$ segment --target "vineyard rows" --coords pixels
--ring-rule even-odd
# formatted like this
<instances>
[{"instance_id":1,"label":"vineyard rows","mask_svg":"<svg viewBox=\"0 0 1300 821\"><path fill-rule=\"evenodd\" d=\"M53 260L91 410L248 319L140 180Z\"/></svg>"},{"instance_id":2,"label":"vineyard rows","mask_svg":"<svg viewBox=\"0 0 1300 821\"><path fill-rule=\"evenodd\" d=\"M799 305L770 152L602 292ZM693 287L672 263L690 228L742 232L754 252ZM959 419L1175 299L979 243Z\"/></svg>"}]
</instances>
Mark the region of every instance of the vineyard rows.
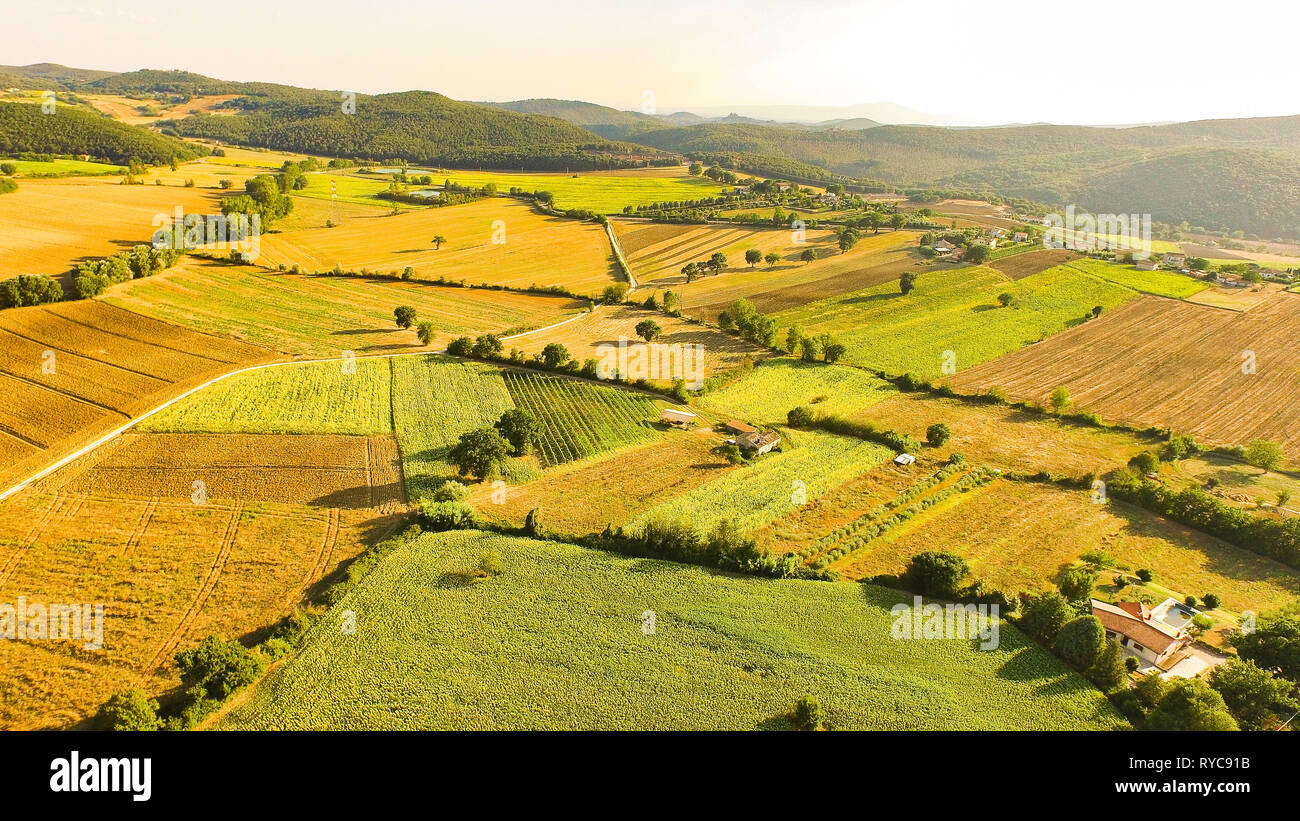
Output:
<instances>
[{"instance_id":1,"label":"vineyard rows","mask_svg":"<svg viewBox=\"0 0 1300 821\"><path fill-rule=\"evenodd\" d=\"M544 465L551 466L596 455L621 446L649 440L656 435L651 422L657 412L654 401L647 396L545 375L508 371L503 374L506 386L516 405L533 413L541 423L542 429L539 451Z\"/></svg>"}]
</instances>

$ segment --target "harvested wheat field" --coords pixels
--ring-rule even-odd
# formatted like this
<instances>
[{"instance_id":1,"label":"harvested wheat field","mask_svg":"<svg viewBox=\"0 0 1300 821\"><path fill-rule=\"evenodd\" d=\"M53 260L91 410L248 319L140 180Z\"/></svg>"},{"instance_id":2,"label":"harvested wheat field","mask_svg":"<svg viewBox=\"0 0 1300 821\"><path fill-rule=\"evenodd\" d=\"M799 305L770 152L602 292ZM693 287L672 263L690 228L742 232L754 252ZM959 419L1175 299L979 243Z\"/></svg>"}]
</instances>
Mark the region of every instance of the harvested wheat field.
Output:
<instances>
[{"instance_id":1,"label":"harvested wheat field","mask_svg":"<svg viewBox=\"0 0 1300 821\"><path fill-rule=\"evenodd\" d=\"M333 228L307 228L268 235L262 239L261 265L300 265L308 271L328 271L337 264L350 271L368 270L399 273L410 265L417 280L441 279L516 287L559 285L577 293L597 295L618 276L605 230L598 224L544 215L529 205L509 198L493 197L462 205L407 210L395 215L374 209L367 215L343 219ZM431 241L439 234L447 239L439 248Z\"/></svg>"},{"instance_id":2,"label":"harvested wheat field","mask_svg":"<svg viewBox=\"0 0 1300 821\"><path fill-rule=\"evenodd\" d=\"M977 492L957 495L957 504L936 507L891 531L859 556L846 575L852 579L902 571L909 557L927 550L948 550L964 556L971 565L972 575L993 588L1015 590L1053 590L1059 571L1077 562L1084 551L1102 550L1124 569L1151 568L1156 584L1183 597L1214 592L1221 596L1224 608L1238 612L1249 609L1259 611L1288 605L1300 594L1300 572L1123 503L1093 504L1090 491L1061 489L1054 486L998 480Z\"/></svg>"},{"instance_id":3,"label":"harvested wheat field","mask_svg":"<svg viewBox=\"0 0 1300 821\"><path fill-rule=\"evenodd\" d=\"M164 320L301 356L339 356L344 350L360 354L414 351L423 348L414 329L397 328L392 311L400 305L410 305L417 310L417 322L432 321L435 327L435 349L455 336L488 333L508 334L543 326L577 313L586 303L563 297L431 285L421 282L268 272L257 268L188 260L162 273L113 286L103 299L111 304Z\"/></svg>"},{"instance_id":4,"label":"harvested wheat field","mask_svg":"<svg viewBox=\"0 0 1300 821\"><path fill-rule=\"evenodd\" d=\"M1106 419L1146 426L1166 426L1214 444L1245 444L1258 438L1280 442L1294 459L1300 458L1300 405L1293 400L1300 394L1300 371L1295 364L1296 340L1300 338L1300 297L1280 293L1267 303L1246 312L1233 312L1144 295L1093 320L958 375L953 382L961 391L984 390L996 386L1017 398L1043 403L1056 386L1066 386L1077 409L1094 412ZM1254 373L1243 373L1249 354L1254 356Z\"/></svg>"},{"instance_id":5,"label":"harvested wheat field","mask_svg":"<svg viewBox=\"0 0 1300 821\"><path fill-rule=\"evenodd\" d=\"M548 470L545 477L507 489L503 504L493 503L493 487L485 484L476 487L470 501L483 516L515 526L521 525L530 509L541 508L547 532L572 537L598 532L611 524L618 526L652 507L720 477L737 468L712 451L721 443L721 438L705 429L673 434L664 440Z\"/></svg>"},{"instance_id":6,"label":"harvested wheat field","mask_svg":"<svg viewBox=\"0 0 1300 821\"><path fill-rule=\"evenodd\" d=\"M155 99L137 99L116 95L83 95L95 109L129 125L152 125L163 119L180 119L192 114L201 113L214 114L235 113L236 109L221 109L220 105L240 95L202 95L170 106Z\"/></svg>"},{"instance_id":7,"label":"harvested wheat field","mask_svg":"<svg viewBox=\"0 0 1300 821\"><path fill-rule=\"evenodd\" d=\"M0 451L7 455L0 470L0 486L14 480L188 388L240 366L275 359L271 351L162 322L92 300L85 300L3 311L0 315L0 388L9 399L0 408Z\"/></svg>"},{"instance_id":8,"label":"harvested wheat field","mask_svg":"<svg viewBox=\"0 0 1300 821\"><path fill-rule=\"evenodd\" d=\"M157 227L153 219L161 213L170 218L178 205L188 213L219 213L219 190L162 185L121 185L118 177L23 180L18 190L0 198L0 276L0 280L21 274L46 274L62 280L66 292L71 287L68 275L80 261L113 255L137 244L148 243Z\"/></svg>"},{"instance_id":9,"label":"harvested wheat field","mask_svg":"<svg viewBox=\"0 0 1300 821\"><path fill-rule=\"evenodd\" d=\"M376 508L390 513L405 504L400 458L393 436L189 434L181 433L127 434L116 438L45 479L40 487L49 491L142 498L191 499L199 486L210 503L261 501L353 509Z\"/></svg>"},{"instance_id":10,"label":"harvested wheat field","mask_svg":"<svg viewBox=\"0 0 1300 821\"><path fill-rule=\"evenodd\" d=\"M848 253L841 253L832 232L808 230L805 244L795 244L791 230L716 226L669 226L615 221L617 237L640 288L670 289L682 297L684 312L713 322L721 309L740 297L750 299L760 311L771 312L888 281L916 264L915 250L917 233L908 231L888 232L863 237ZM680 269L691 262L704 263L715 251L727 255L729 266L722 274L708 274L687 285ZM754 249L781 254L782 259L774 265L763 262L751 267L744 261L745 250ZM819 254L816 262L804 263L798 257L809 248Z\"/></svg>"},{"instance_id":11,"label":"harvested wheat field","mask_svg":"<svg viewBox=\"0 0 1300 821\"><path fill-rule=\"evenodd\" d=\"M390 530L396 521L373 510L357 511L264 503L204 504L166 499L131 500L74 494L28 491L0 503L0 601L51 604L103 603L103 649L85 649L83 641L17 640L0 642L0 729L54 728L72 725L91 715L110 694L136 685L155 695L177 685L171 657L213 633L236 638L286 616L316 582L361 550L365 542Z\"/></svg>"},{"instance_id":12,"label":"harvested wheat field","mask_svg":"<svg viewBox=\"0 0 1300 821\"><path fill-rule=\"evenodd\" d=\"M548 344L556 342L563 344L575 359L601 358L600 346L609 346L606 350L617 351L621 338L625 339L630 357L644 355L645 341L634 332L638 323L648 319L657 323L662 329L661 335L653 341L660 346L699 345L704 357L700 362L692 359L682 369L675 366L662 374L654 381L667 382L680 376L690 382L705 379L714 374L737 366L747 357L760 359L770 355L770 351L705 325L657 312L625 306L598 306L579 319L557 327L531 333L509 342L509 348L518 348L529 354L539 352Z\"/></svg>"}]
</instances>

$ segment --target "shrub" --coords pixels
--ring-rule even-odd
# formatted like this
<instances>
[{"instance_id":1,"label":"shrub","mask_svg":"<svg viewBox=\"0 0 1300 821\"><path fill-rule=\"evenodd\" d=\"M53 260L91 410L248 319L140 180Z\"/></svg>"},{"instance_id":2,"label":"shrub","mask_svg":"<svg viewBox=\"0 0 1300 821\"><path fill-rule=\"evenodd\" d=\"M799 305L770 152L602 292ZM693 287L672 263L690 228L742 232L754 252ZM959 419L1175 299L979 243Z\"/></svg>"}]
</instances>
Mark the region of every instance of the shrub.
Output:
<instances>
[{"instance_id":1,"label":"shrub","mask_svg":"<svg viewBox=\"0 0 1300 821\"><path fill-rule=\"evenodd\" d=\"M1071 601L1081 601L1090 597L1094 589L1098 575L1096 571L1085 567L1075 567L1065 570L1062 574L1058 586L1062 594Z\"/></svg>"},{"instance_id":2,"label":"shrub","mask_svg":"<svg viewBox=\"0 0 1300 821\"><path fill-rule=\"evenodd\" d=\"M211 635L195 648L177 653L175 658L182 683L188 688L199 688L209 698L222 702L231 694L256 680L263 670L263 661L236 641L226 641L216 635Z\"/></svg>"},{"instance_id":3,"label":"shrub","mask_svg":"<svg viewBox=\"0 0 1300 821\"><path fill-rule=\"evenodd\" d=\"M475 512L469 504L463 501L439 501L425 500L420 505L420 516L422 525L432 531L443 531L457 529L467 529L475 526Z\"/></svg>"},{"instance_id":4,"label":"shrub","mask_svg":"<svg viewBox=\"0 0 1300 821\"><path fill-rule=\"evenodd\" d=\"M1129 656L1125 658L1124 663L1127 671L1131 673L1137 671L1140 666L1140 662L1137 657Z\"/></svg>"},{"instance_id":5,"label":"shrub","mask_svg":"<svg viewBox=\"0 0 1300 821\"><path fill-rule=\"evenodd\" d=\"M503 558L498 551L492 550L482 555L479 562L479 570L489 576L494 576L499 575L505 572L505 566Z\"/></svg>"},{"instance_id":6,"label":"shrub","mask_svg":"<svg viewBox=\"0 0 1300 821\"><path fill-rule=\"evenodd\" d=\"M1205 609L1211 610L1219 608L1221 604L1221 599L1217 594L1211 593L1206 593L1202 599Z\"/></svg>"},{"instance_id":7,"label":"shrub","mask_svg":"<svg viewBox=\"0 0 1300 821\"><path fill-rule=\"evenodd\" d=\"M542 510L539 506L531 509L526 516L524 524L524 529L527 534L534 537L540 537L544 526Z\"/></svg>"},{"instance_id":8,"label":"shrub","mask_svg":"<svg viewBox=\"0 0 1300 821\"><path fill-rule=\"evenodd\" d=\"M1194 595L1189 595L1185 597L1184 602L1188 607L1195 608L1197 607L1199 603L1197 599Z\"/></svg>"},{"instance_id":9,"label":"shrub","mask_svg":"<svg viewBox=\"0 0 1300 821\"><path fill-rule=\"evenodd\" d=\"M926 551L912 557L900 579L912 590L922 595L944 599L957 599L962 581L969 575L970 569L965 559L952 553L941 551Z\"/></svg>"},{"instance_id":10,"label":"shrub","mask_svg":"<svg viewBox=\"0 0 1300 821\"><path fill-rule=\"evenodd\" d=\"M435 501L459 501L465 499L469 493L469 488L461 483L454 480L446 480L443 484L436 489L430 494L430 498Z\"/></svg>"},{"instance_id":11,"label":"shrub","mask_svg":"<svg viewBox=\"0 0 1300 821\"><path fill-rule=\"evenodd\" d=\"M1020 627L1026 632L1044 641L1054 638L1064 626L1069 616L1070 610L1065 598L1056 592L1047 592L1029 601L1019 621Z\"/></svg>"},{"instance_id":12,"label":"shrub","mask_svg":"<svg viewBox=\"0 0 1300 821\"><path fill-rule=\"evenodd\" d=\"M1153 572L1149 569L1141 568L1136 571L1135 574L1142 583L1150 583L1153 579Z\"/></svg>"},{"instance_id":13,"label":"shrub","mask_svg":"<svg viewBox=\"0 0 1300 821\"><path fill-rule=\"evenodd\" d=\"M804 428L811 427L815 422L816 418L812 409L805 406L799 406L790 410L787 415L787 421L790 427L799 428Z\"/></svg>"},{"instance_id":14,"label":"shrub","mask_svg":"<svg viewBox=\"0 0 1300 821\"><path fill-rule=\"evenodd\" d=\"M926 431L926 439L929 445L936 448L941 446L948 441L951 436L951 430L945 423L936 423L929 426Z\"/></svg>"},{"instance_id":15,"label":"shrub","mask_svg":"<svg viewBox=\"0 0 1300 821\"><path fill-rule=\"evenodd\" d=\"M96 715L94 723L97 729L108 731L152 731L160 729L162 725L157 714L158 702L150 698L141 689L133 688L114 695L103 704Z\"/></svg>"},{"instance_id":16,"label":"shrub","mask_svg":"<svg viewBox=\"0 0 1300 821\"><path fill-rule=\"evenodd\" d=\"M474 343L468 336L463 336L453 340L447 347L447 352L451 355L461 357L467 357L471 355Z\"/></svg>"}]
</instances>

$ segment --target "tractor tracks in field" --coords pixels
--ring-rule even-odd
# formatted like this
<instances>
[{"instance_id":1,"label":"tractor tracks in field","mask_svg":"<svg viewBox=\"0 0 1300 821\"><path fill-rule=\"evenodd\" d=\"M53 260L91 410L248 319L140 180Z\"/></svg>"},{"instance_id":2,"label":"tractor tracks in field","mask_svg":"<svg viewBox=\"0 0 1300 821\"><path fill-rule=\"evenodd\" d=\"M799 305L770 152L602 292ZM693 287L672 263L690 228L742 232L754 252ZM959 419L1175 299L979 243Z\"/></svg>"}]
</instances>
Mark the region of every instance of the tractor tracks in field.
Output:
<instances>
[{"instance_id":1,"label":"tractor tracks in field","mask_svg":"<svg viewBox=\"0 0 1300 821\"><path fill-rule=\"evenodd\" d=\"M242 503L236 503L233 507L219 550L207 572L198 592L180 621L159 649L143 669L143 675L147 676L157 670L173 652L186 635L214 590L225 568L237 534L243 509Z\"/></svg>"}]
</instances>

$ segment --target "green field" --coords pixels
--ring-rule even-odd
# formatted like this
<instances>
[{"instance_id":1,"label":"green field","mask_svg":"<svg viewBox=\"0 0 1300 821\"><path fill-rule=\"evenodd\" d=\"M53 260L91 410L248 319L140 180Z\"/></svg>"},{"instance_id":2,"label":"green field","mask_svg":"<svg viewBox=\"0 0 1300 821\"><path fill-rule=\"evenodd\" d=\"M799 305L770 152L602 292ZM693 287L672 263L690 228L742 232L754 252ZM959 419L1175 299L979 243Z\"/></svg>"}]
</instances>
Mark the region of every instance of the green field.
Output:
<instances>
[{"instance_id":1,"label":"green field","mask_svg":"<svg viewBox=\"0 0 1300 821\"><path fill-rule=\"evenodd\" d=\"M1155 295L1181 299L1191 296L1207 288L1208 284L1190 276L1163 270L1149 271L1139 270L1128 264L1113 263L1094 259L1079 259L1060 266L1092 275L1113 283L1128 287L1138 291Z\"/></svg>"},{"instance_id":2,"label":"green field","mask_svg":"<svg viewBox=\"0 0 1300 821\"><path fill-rule=\"evenodd\" d=\"M494 182L500 194L506 194L514 187L530 193L539 190L549 191L555 195L554 205L562 209L586 209L601 213L621 213L625 206L647 205L667 201L695 200L718 195L725 187L705 178L669 177L642 175L513 173L419 169L412 168L407 172L412 175L430 174L436 187L449 179L455 184L478 188ZM350 171L345 173L309 174L307 187L294 193L301 196L330 200L330 180L336 181L337 201L390 207L394 204L375 197L387 188L391 179L389 175L364 176Z\"/></svg>"},{"instance_id":3,"label":"green field","mask_svg":"<svg viewBox=\"0 0 1300 821\"><path fill-rule=\"evenodd\" d=\"M946 352L951 352L957 370L963 370L1040 340L1077 323L1097 304L1108 310L1136 296L1138 292L1065 267L1052 268L1014 282L995 270L982 267L932 270L919 275L914 292L903 296L896 281L819 301L775 315L782 328L799 323L809 335L830 332L849 348L848 361L894 373L912 372L927 379L942 376ZM1003 293L1015 295L1018 307L1001 307L996 297Z\"/></svg>"},{"instance_id":4,"label":"green field","mask_svg":"<svg viewBox=\"0 0 1300 821\"><path fill-rule=\"evenodd\" d=\"M389 359L354 359L355 373L346 373L343 362L290 363L234 375L188 397L143 421L138 428L146 432L334 434L376 435L391 432Z\"/></svg>"},{"instance_id":5,"label":"green field","mask_svg":"<svg viewBox=\"0 0 1300 821\"><path fill-rule=\"evenodd\" d=\"M796 494L801 490L807 502L896 455L890 449L873 443L812 430L795 432L782 428L782 451L764 455L743 469L729 472L721 477L656 506L633 518L626 527L634 532L648 521L684 519L693 522L699 530L706 531L723 518L734 518L742 530L752 531L790 512L796 504Z\"/></svg>"},{"instance_id":6,"label":"green field","mask_svg":"<svg viewBox=\"0 0 1300 821\"><path fill-rule=\"evenodd\" d=\"M871 375L850 367L831 367L790 358L778 358L761 362L751 371L730 385L701 397L697 403L701 408L759 423L784 423L789 409L803 405L823 413L834 414L850 413L893 395L897 391L893 386Z\"/></svg>"},{"instance_id":7,"label":"green field","mask_svg":"<svg viewBox=\"0 0 1300 821\"><path fill-rule=\"evenodd\" d=\"M122 174L126 171L125 167L102 163L68 159L57 159L47 162L6 159L0 158L0 162L16 164L17 168L16 175L28 177L49 177L92 176Z\"/></svg>"},{"instance_id":8,"label":"green field","mask_svg":"<svg viewBox=\"0 0 1300 821\"><path fill-rule=\"evenodd\" d=\"M493 425L503 412L515 406L499 369L475 363L466 363L439 356L422 357L395 357L391 359L393 376L393 422L401 448L408 497L414 500L439 486L444 480L455 475L456 469L448 460L447 453L462 433Z\"/></svg>"},{"instance_id":9,"label":"green field","mask_svg":"<svg viewBox=\"0 0 1300 821\"><path fill-rule=\"evenodd\" d=\"M425 536L393 552L314 627L301 649L217 725L221 729L575 729L785 729L794 700L811 693L827 708L829 724L838 729L1115 729L1127 727L1099 691L1003 623L998 650L980 651L969 641L892 639L890 605L906 600L902 594L854 584L744 578L666 562L624 558L567 545L464 531ZM500 552L506 571L478 582L465 576L488 550ZM356 628L350 635L339 629L346 611L355 614ZM655 615L653 634L642 630L647 609Z\"/></svg>"},{"instance_id":10,"label":"green field","mask_svg":"<svg viewBox=\"0 0 1300 821\"><path fill-rule=\"evenodd\" d=\"M567 379L525 372L505 371L505 383L516 406L532 412L542 424L542 434L539 449L543 464L550 466L594 456L622 446L647 441L657 434L652 424L659 412L654 400L646 395L599 386Z\"/></svg>"}]
</instances>

